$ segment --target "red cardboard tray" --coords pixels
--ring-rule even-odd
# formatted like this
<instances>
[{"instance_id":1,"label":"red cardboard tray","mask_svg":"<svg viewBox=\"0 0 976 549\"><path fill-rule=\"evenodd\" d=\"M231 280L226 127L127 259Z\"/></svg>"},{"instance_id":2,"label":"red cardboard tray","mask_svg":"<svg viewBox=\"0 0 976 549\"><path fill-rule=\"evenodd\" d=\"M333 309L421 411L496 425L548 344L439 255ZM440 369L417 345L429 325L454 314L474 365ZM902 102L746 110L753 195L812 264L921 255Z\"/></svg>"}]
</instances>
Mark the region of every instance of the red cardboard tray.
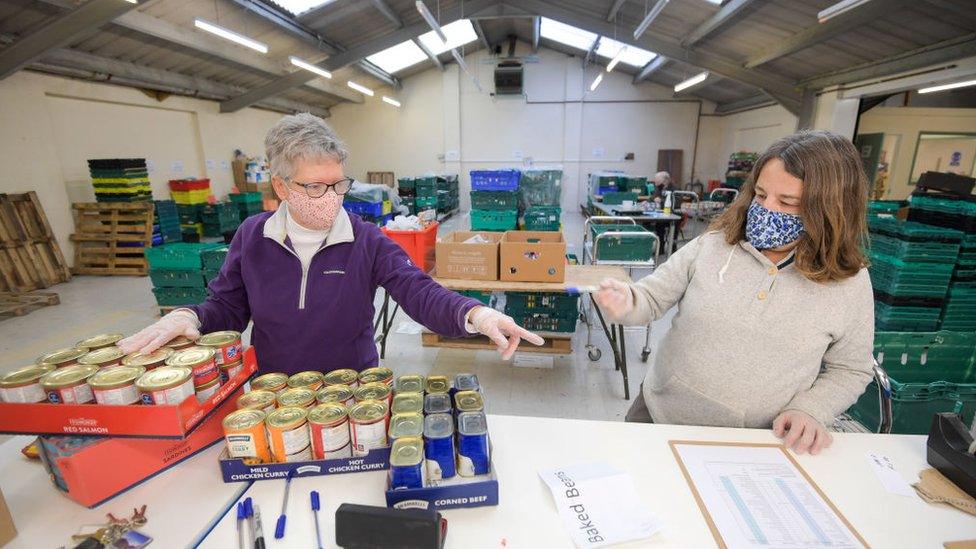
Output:
<instances>
[{"instance_id":1,"label":"red cardboard tray","mask_svg":"<svg viewBox=\"0 0 976 549\"><path fill-rule=\"evenodd\" d=\"M213 396L202 404L194 397L188 398L178 406L144 405L98 405L94 404L74 405L40 403L36 404L0 403L0 432L24 434L83 435L124 437L185 438L222 403L247 381L257 370L256 354L252 346L244 352L244 364L241 372L222 386Z\"/></svg>"}]
</instances>

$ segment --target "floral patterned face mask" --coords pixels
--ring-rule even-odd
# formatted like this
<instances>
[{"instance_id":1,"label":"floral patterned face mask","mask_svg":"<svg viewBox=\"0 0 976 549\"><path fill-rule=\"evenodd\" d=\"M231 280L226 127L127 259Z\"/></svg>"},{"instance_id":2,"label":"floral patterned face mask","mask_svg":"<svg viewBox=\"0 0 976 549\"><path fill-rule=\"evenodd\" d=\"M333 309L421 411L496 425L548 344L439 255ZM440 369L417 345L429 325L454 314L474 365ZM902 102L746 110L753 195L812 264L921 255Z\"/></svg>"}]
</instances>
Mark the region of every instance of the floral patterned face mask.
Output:
<instances>
[{"instance_id":1,"label":"floral patterned face mask","mask_svg":"<svg viewBox=\"0 0 976 549\"><path fill-rule=\"evenodd\" d=\"M779 248L795 242L804 231L802 221L799 215L773 211L766 208L754 201L748 209L745 233L747 241L758 250L763 250Z\"/></svg>"}]
</instances>

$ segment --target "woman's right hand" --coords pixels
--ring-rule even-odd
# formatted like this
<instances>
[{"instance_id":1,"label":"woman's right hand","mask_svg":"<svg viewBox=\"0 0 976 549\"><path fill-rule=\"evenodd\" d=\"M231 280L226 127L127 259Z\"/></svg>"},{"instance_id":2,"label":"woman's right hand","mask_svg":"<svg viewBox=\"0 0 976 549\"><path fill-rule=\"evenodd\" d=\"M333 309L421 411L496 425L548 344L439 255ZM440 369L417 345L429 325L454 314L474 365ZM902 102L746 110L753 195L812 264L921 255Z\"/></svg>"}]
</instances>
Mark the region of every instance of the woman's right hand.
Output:
<instances>
[{"instance_id":1,"label":"woman's right hand","mask_svg":"<svg viewBox=\"0 0 976 549\"><path fill-rule=\"evenodd\" d=\"M592 295L597 303L611 318L618 319L622 318L634 310L634 298L633 293L629 285L616 279L608 279L603 280L600 285L600 289Z\"/></svg>"},{"instance_id":2,"label":"woman's right hand","mask_svg":"<svg viewBox=\"0 0 976 549\"><path fill-rule=\"evenodd\" d=\"M181 335L193 340L201 337L198 328L199 322L195 314L188 309L177 309L165 315L158 321L137 333L118 342L118 346L127 354L138 352L142 354L149 354L175 338Z\"/></svg>"}]
</instances>

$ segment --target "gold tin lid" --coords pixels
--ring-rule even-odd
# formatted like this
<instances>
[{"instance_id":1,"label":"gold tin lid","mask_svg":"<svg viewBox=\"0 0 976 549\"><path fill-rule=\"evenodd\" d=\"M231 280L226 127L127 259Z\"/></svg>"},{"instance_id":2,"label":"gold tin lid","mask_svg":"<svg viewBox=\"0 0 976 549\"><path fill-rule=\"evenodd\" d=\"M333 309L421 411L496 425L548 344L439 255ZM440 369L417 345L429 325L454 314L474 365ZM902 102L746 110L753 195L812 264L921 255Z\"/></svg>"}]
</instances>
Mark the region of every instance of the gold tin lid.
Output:
<instances>
[{"instance_id":1,"label":"gold tin lid","mask_svg":"<svg viewBox=\"0 0 976 549\"><path fill-rule=\"evenodd\" d=\"M239 431L249 429L261 424L265 420L266 416L264 411L252 409L240 409L229 414L223 419L222 424L225 431Z\"/></svg>"},{"instance_id":2,"label":"gold tin lid","mask_svg":"<svg viewBox=\"0 0 976 549\"><path fill-rule=\"evenodd\" d=\"M377 382L360 385L354 392L354 397L357 402L368 400L386 400L390 397L391 391L389 386L383 383Z\"/></svg>"},{"instance_id":3,"label":"gold tin lid","mask_svg":"<svg viewBox=\"0 0 976 549\"><path fill-rule=\"evenodd\" d=\"M424 397L422 393L401 393L394 396L391 407L391 413L396 414L415 412L423 412L424 408Z\"/></svg>"},{"instance_id":4,"label":"gold tin lid","mask_svg":"<svg viewBox=\"0 0 976 549\"><path fill-rule=\"evenodd\" d=\"M267 427L278 429L289 429L297 427L303 424L307 420L308 410L305 408L292 406L288 407L279 408L267 415L266 422Z\"/></svg>"},{"instance_id":5,"label":"gold tin lid","mask_svg":"<svg viewBox=\"0 0 976 549\"><path fill-rule=\"evenodd\" d=\"M191 340L185 336L179 335L162 346L175 349L180 349L194 344L193 340Z\"/></svg>"},{"instance_id":6,"label":"gold tin lid","mask_svg":"<svg viewBox=\"0 0 976 549\"><path fill-rule=\"evenodd\" d=\"M78 347L83 347L91 349L95 349L105 347L116 344L119 341L124 338L124 334L118 333L108 333L97 335L80 341L75 345Z\"/></svg>"},{"instance_id":7,"label":"gold tin lid","mask_svg":"<svg viewBox=\"0 0 976 549\"><path fill-rule=\"evenodd\" d=\"M396 393L423 393L425 389L425 378L421 375L405 375L397 378L395 382Z\"/></svg>"},{"instance_id":8,"label":"gold tin lid","mask_svg":"<svg viewBox=\"0 0 976 549\"><path fill-rule=\"evenodd\" d=\"M175 366L165 366L148 371L136 381L136 387L142 391L151 391L176 387L190 379L192 375L192 371L189 367Z\"/></svg>"},{"instance_id":9,"label":"gold tin lid","mask_svg":"<svg viewBox=\"0 0 976 549\"><path fill-rule=\"evenodd\" d=\"M199 347L199 346L176 352L164 361L167 366L193 367L204 363L214 359L216 351L210 347Z\"/></svg>"},{"instance_id":10,"label":"gold tin lid","mask_svg":"<svg viewBox=\"0 0 976 549\"><path fill-rule=\"evenodd\" d=\"M46 364L47 365L33 364L12 371L0 377L0 388L11 388L22 387L34 383L47 374L52 372L56 369L54 365Z\"/></svg>"},{"instance_id":11,"label":"gold tin lid","mask_svg":"<svg viewBox=\"0 0 976 549\"><path fill-rule=\"evenodd\" d=\"M423 439L418 437L404 437L395 440L391 449L390 458L390 465L398 467L407 466L415 466L421 463L424 458L424 448Z\"/></svg>"},{"instance_id":12,"label":"gold tin lid","mask_svg":"<svg viewBox=\"0 0 976 549\"><path fill-rule=\"evenodd\" d=\"M385 383L393 378L393 373L390 369L382 367L374 367L366 369L359 373L358 378L360 383L364 384L378 382Z\"/></svg>"},{"instance_id":13,"label":"gold tin lid","mask_svg":"<svg viewBox=\"0 0 976 549\"><path fill-rule=\"evenodd\" d=\"M91 351L78 359L78 364L83 365L89 365L100 366L107 363L116 362L126 355L119 347L113 346L108 347L104 347Z\"/></svg>"},{"instance_id":14,"label":"gold tin lid","mask_svg":"<svg viewBox=\"0 0 976 549\"><path fill-rule=\"evenodd\" d=\"M298 406L305 407L314 402L316 397L316 393L310 389L302 388L291 388L281 393L277 398L278 406L285 407Z\"/></svg>"},{"instance_id":15,"label":"gold tin lid","mask_svg":"<svg viewBox=\"0 0 976 549\"><path fill-rule=\"evenodd\" d=\"M275 407L277 400L275 392L264 390L253 390L238 397L236 404L239 409L254 409L263 410L269 406Z\"/></svg>"},{"instance_id":16,"label":"gold tin lid","mask_svg":"<svg viewBox=\"0 0 976 549\"><path fill-rule=\"evenodd\" d=\"M424 416L419 413L405 413L401 414L393 415L391 419L388 433L390 438L397 439L407 437L422 437L424 432Z\"/></svg>"},{"instance_id":17,"label":"gold tin lid","mask_svg":"<svg viewBox=\"0 0 976 549\"><path fill-rule=\"evenodd\" d=\"M297 388L301 387L305 387L316 384L324 383L324 376L321 372L313 371L303 371L290 376L287 383L289 387Z\"/></svg>"},{"instance_id":18,"label":"gold tin lid","mask_svg":"<svg viewBox=\"0 0 976 549\"><path fill-rule=\"evenodd\" d=\"M41 386L46 390L56 389L74 386L84 382L99 370L97 366L92 366L74 365L54 370L41 378L40 381Z\"/></svg>"},{"instance_id":19,"label":"gold tin lid","mask_svg":"<svg viewBox=\"0 0 976 549\"><path fill-rule=\"evenodd\" d=\"M222 364L218 367L222 370L228 370L234 368L241 367L243 364L243 359L232 363Z\"/></svg>"},{"instance_id":20,"label":"gold tin lid","mask_svg":"<svg viewBox=\"0 0 976 549\"><path fill-rule=\"evenodd\" d=\"M125 386L134 382L146 372L145 368L138 366L120 366L122 367L105 369L99 371L88 380L89 385L94 389L111 389Z\"/></svg>"},{"instance_id":21,"label":"gold tin lid","mask_svg":"<svg viewBox=\"0 0 976 549\"><path fill-rule=\"evenodd\" d=\"M241 337L241 333L234 331L220 331L202 335L196 342L197 345L206 346L214 346L219 347L238 342Z\"/></svg>"},{"instance_id":22,"label":"gold tin lid","mask_svg":"<svg viewBox=\"0 0 976 549\"><path fill-rule=\"evenodd\" d=\"M351 420L360 423L372 423L382 419L388 414L388 406L385 401L373 400L366 400L353 405L349 410L349 416Z\"/></svg>"},{"instance_id":23,"label":"gold tin lid","mask_svg":"<svg viewBox=\"0 0 976 549\"><path fill-rule=\"evenodd\" d=\"M447 393L450 389L450 384L447 376L439 375L437 376L429 376L426 381L426 389L427 393Z\"/></svg>"},{"instance_id":24,"label":"gold tin lid","mask_svg":"<svg viewBox=\"0 0 976 549\"><path fill-rule=\"evenodd\" d=\"M344 385L349 385L357 381L358 377L358 373L354 370L350 369L337 369L324 374L324 381L326 385L335 385L339 384Z\"/></svg>"},{"instance_id":25,"label":"gold tin lid","mask_svg":"<svg viewBox=\"0 0 976 549\"><path fill-rule=\"evenodd\" d=\"M127 355L122 360L122 365L129 366L146 366L163 363L175 352L172 348L166 347L161 347L149 354L143 354L138 352Z\"/></svg>"},{"instance_id":26,"label":"gold tin lid","mask_svg":"<svg viewBox=\"0 0 976 549\"><path fill-rule=\"evenodd\" d=\"M458 412L463 412L480 411L484 409L484 402L481 394L475 391L460 391L455 394L455 406Z\"/></svg>"},{"instance_id":27,"label":"gold tin lid","mask_svg":"<svg viewBox=\"0 0 976 549\"><path fill-rule=\"evenodd\" d=\"M195 392L198 393L204 392L216 386L220 385L221 381L219 377L203 385L195 387Z\"/></svg>"},{"instance_id":28,"label":"gold tin lid","mask_svg":"<svg viewBox=\"0 0 976 549\"><path fill-rule=\"evenodd\" d=\"M308 421L311 423L328 425L337 423L345 419L348 414L348 410L344 405L330 402L317 405L309 410L308 415Z\"/></svg>"},{"instance_id":29,"label":"gold tin lid","mask_svg":"<svg viewBox=\"0 0 976 549\"><path fill-rule=\"evenodd\" d=\"M317 400L321 403L331 402L344 403L354 397L352 389L346 385L331 385L319 390L317 394Z\"/></svg>"},{"instance_id":30,"label":"gold tin lid","mask_svg":"<svg viewBox=\"0 0 976 549\"><path fill-rule=\"evenodd\" d=\"M285 387L286 386L288 378L287 374L275 372L272 373L264 374L251 381L251 390L257 390Z\"/></svg>"},{"instance_id":31,"label":"gold tin lid","mask_svg":"<svg viewBox=\"0 0 976 549\"><path fill-rule=\"evenodd\" d=\"M42 356L36 359L36 364L43 365L53 365L55 366L69 362L75 361L89 352L88 348L80 347L66 348L53 351Z\"/></svg>"}]
</instances>

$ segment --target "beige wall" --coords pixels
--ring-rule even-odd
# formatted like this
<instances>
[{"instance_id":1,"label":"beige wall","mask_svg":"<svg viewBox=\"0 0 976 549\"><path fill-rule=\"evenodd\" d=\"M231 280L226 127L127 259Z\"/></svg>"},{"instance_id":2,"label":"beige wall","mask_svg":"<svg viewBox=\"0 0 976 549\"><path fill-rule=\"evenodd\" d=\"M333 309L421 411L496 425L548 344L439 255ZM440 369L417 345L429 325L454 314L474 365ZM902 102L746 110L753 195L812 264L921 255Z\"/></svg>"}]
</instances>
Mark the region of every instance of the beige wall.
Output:
<instances>
[{"instance_id":1,"label":"beige wall","mask_svg":"<svg viewBox=\"0 0 976 549\"><path fill-rule=\"evenodd\" d=\"M239 148L252 155L263 155L263 133L282 115L257 109L248 109L231 114L220 114L216 102L174 96L159 103L136 89L80 81L28 72L20 72L0 82L0 192L37 192L60 243L70 261L71 247L68 237L74 228L69 203L94 199L87 171L87 158L144 157L155 166L150 175L155 198L169 198L167 182L171 178L202 176L211 178L214 194L221 198L230 191L233 182L229 164L234 149Z\"/></svg>"},{"instance_id":2,"label":"beige wall","mask_svg":"<svg viewBox=\"0 0 976 549\"><path fill-rule=\"evenodd\" d=\"M725 116L706 116L702 118L702 129L699 135L699 157L696 173L700 174L703 182L713 179L723 180L730 155L735 152L764 152L775 140L795 132L797 118L779 104Z\"/></svg>"}]
</instances>

